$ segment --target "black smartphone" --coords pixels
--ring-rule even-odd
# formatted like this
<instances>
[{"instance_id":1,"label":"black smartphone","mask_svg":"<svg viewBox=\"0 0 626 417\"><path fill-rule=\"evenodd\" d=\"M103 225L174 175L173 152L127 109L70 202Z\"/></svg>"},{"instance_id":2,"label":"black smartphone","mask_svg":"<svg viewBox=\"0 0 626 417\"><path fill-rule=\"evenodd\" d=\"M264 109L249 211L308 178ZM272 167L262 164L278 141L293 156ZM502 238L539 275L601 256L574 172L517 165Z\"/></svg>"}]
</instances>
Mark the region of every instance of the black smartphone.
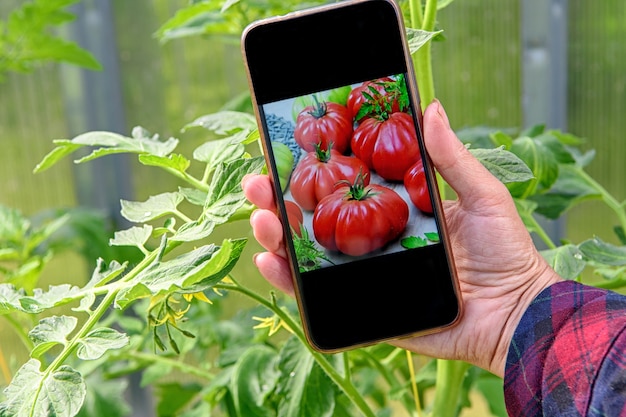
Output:
<instances>
[{"instance_id":1,"label":"black smartphone","mask_svg":"<svg viewBox=\"0 0 626 417\"><path fill-rule=\"evenodd\" d=\"M453 326L461 316L461 300L444 222L435 174L424 148L421 131L421 110L401 10L393 0L349 0L253 22L245 29L242 38L242 49L267 164L284 230L300 314L309 343L320 352L334 352L404 337L436 332Z\"/></svg>"}]
</instances>

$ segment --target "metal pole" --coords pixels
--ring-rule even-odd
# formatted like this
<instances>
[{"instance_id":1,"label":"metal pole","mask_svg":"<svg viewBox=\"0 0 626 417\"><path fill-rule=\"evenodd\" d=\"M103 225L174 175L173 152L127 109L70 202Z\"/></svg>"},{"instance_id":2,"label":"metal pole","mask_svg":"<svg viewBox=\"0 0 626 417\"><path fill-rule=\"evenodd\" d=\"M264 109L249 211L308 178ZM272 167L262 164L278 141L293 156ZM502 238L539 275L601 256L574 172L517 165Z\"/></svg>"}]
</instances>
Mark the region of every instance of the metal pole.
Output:
<instances>
[{"instance_id":1,"label":"metal pole","mask_svg":"<svg viewBox=\"0 0 626 417\"><path fill-rule=\"evenodd\" d=\"M521 0L522 31L521 35L523 55L522 64L522 98L523 122L525 127L541 124L545 124L546 128L565 130L567 125L567 0ZM539 218L539 222L553 241L557 241L564 236L564 218L555 221ZM536 242L541 247L542 242Z\"/></svg>"}]
</instances>

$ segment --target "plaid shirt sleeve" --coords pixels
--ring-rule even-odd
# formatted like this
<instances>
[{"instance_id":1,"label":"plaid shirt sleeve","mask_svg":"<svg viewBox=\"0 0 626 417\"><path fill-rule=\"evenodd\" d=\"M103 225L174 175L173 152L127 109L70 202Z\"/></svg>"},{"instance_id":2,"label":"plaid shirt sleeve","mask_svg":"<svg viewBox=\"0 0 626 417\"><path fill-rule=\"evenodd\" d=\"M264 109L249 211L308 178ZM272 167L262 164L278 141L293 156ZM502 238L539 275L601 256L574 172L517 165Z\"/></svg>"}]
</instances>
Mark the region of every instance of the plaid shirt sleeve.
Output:
<instances>
[{"instance_id":1,"label":"plaid shirt sleeve","mask_svg":"<svg viewBox=\"0 0 626 417\"><path fill-rule=\"evenodd\" d=\"M504 381L505 402L509 416L626 416L626 297L614 292L583 285L572 281L564 281L552 285L538 295L524 314L516 330L508 352Z\"/></svg>"}]
</instances>

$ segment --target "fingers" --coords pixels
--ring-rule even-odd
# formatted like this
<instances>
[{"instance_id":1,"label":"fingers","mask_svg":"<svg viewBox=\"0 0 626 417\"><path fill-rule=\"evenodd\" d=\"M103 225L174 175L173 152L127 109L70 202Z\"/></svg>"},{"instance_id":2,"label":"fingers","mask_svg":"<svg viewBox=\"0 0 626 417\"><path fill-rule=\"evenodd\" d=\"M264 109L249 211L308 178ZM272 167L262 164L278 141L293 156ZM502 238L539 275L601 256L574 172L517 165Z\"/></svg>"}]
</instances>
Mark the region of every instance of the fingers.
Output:
<instances>
[{"instance_id":1,"label":"fingers","mask_svg":"<svg viewBox=\"0 0 626 417\"><path fill-rule=\"evenodd\" d=\"M276 254L269 252L263 252L255 255L254 262L263 277L272 285L279 290L293 297L295 293L288 263L285 258Z\"/></svg>"},{"instance_id":2,"label":"fingers","mask_svg":"<svg viewBox=\"0 0 626 417\"><path fill-rule=\"evenodd\" d=\"M242 186L244 194L249 201L260 209L264 209L276 212L276 207L273 190L269 177L266 175L261 175L247 174L242 180Z\"/></svg>"},{"instance_id":3,"label":"fingers","mask_svg":"<svg viewBox=\"0 0 626 417\"><path fill-rule=\"evenodd\" d=\"M498 180L469 152L450 127L448 119L444 109L436 99L426 109L424 116L424 138L427 151L437 170L458 195L460 200L468 202L479 201L483 198L500 194L506 191L502 189L503 184Z\"/></svg>"},{"instance_id":4,"label":"fingers","mask_svg":"<svg viewBox=\"0 0 626 417\"><path fill-rule=\"evenodd\" d=\"M283 239L283 231L282 226L278 217L274 211L262 209L258 209L253 211L250 217L250 224L252 227L252 231L257 242L267 250L283 257L286 255Z\"/></svg>"}]
</instances>

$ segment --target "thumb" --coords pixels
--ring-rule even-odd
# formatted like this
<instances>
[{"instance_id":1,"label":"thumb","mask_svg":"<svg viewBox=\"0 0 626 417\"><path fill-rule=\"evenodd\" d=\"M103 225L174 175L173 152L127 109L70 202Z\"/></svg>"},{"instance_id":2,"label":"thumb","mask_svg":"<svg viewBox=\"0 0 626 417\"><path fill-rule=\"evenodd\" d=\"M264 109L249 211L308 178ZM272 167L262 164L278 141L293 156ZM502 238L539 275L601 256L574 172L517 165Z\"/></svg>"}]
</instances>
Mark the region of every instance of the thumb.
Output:
<instances>
[{"instance_id":1,"label":"thumb","mask_svg":"<svg viewBox=\"0 0 626 417\"><path fill-rule=\"evenodd\" d=\"M492 197L508 191L502 183L496 178L473 156L459 139L451 128L445 111L439 100L434 100L426 109L423 117L424 139L427 151L436 169L457 194L460 200L467 202L476 201L486 197Z\"/></svg>"}]
</instances>

